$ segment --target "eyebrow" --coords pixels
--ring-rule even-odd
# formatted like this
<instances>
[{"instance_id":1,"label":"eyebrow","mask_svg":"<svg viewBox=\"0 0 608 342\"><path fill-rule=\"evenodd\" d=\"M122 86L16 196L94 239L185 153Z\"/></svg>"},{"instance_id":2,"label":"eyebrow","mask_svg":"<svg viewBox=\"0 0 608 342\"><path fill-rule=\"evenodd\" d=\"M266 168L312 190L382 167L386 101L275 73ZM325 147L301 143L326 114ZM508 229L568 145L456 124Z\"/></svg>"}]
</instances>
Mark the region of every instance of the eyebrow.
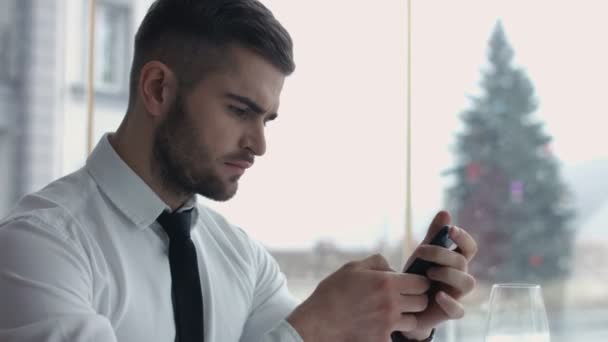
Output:
<instances>
[{"instance_id":1,"label":"eyebrow","mask_svg":"<svg viewBox=\"0 0 608 342\"><path fill-rule=\"evenodd\" d=\"M240 102L246 105L252 109L256 114L263 114L264 110L250 98L232 93L229 92L224 95L227 97ZM275 112L275 113L270 114L267 119L267 121L270 121L276 119L278 115L279 114Z\"/></svg>"}]
</instances>

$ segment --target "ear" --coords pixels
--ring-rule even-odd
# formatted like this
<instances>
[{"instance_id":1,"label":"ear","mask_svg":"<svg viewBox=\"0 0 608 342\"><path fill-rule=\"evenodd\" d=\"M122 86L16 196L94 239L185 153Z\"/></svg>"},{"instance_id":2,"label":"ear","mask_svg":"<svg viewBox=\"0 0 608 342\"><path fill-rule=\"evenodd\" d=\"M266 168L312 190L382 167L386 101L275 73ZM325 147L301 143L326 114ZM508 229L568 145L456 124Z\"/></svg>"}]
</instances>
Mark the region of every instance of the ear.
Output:
<instances>
[{"instance_id":1,"label":"ear","mask_svg":"<svg viewBox=\"0 0 608 342\"><path fill-rule=\"evenodd\" d=\"M175 73L168 67L164 64L158 61L150 61L143 66L140 73L139 84L139 94L142 102L148 114L154 117L162 117L169 111L175 99L177 91L177 79Z\"/></svg>"}]
</instances>

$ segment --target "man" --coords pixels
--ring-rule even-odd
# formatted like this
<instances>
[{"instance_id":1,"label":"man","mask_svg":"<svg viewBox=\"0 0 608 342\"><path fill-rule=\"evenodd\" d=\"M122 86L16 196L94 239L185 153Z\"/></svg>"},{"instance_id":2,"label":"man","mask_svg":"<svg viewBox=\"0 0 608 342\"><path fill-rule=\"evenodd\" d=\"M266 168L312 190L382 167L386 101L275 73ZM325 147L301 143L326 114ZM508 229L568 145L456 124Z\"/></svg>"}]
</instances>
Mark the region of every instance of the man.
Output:
<instances>
[{"instance_id":1,"label":"man","mask_svg":"<svg viewBox=\"0 0 608 342\"><path fill-rule=\"evenodd\" d=\"M291 38L269 11L255 0L158 0L152 5L136 35L129 104L125 118L116 132L103 137L83 168L22 199L10 215L0 223L0 341L241 341L387 341L392 331L401 331L405 340L429 340L434 327L445 320L462 317L464 311L458 299L472 290L475 281L467 272L467 266L476 251L475 241L463 230L452 226L450 233L460 253L422 244L414 255L438 264L425 277L394 272L380 255L347 264L322 282L310 297L299 305L288 292L285 280L273 258L247 234L195 200L196 193L215 200L227 200L235 194L240 177L265 151L264 125L276 118L284 80L294 69ZM441 211L431 225L425 243L442 226L449 223L449 215Z\"/></svg>"}]
</instances>

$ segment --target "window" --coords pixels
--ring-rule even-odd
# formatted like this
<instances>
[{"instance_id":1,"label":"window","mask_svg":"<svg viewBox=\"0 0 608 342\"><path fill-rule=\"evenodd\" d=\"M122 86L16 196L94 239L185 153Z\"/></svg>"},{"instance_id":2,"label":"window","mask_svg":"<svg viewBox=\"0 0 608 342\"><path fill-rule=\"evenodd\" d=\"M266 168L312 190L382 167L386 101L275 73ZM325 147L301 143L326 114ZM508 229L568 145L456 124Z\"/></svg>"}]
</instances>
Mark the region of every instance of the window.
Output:
<instances>
[{"instance_id":1,"label":"window","mask_svg":"<svg viewBox=\"0 0 608 342\"><path fill-rule=\"evenodd\" d=\"M10 80L14 79L17 59L16 38L15 22L17 0L0 0L0 6L3 10L0 13L0 64L3 68L0 68L0 80Z\"/></svg>"},{"instance_id":2,"label":"window","mask_svg":"<svg viewBox=\"0 0 608 342\"><path fill-rule=\"evenodd\" d=\"M95 52L95 81L97 89L103 92L114 93L122 92L126 90L128 67L128 38L130 37L129 26L130 10L126 5L122 5L109 2L98 2L97 5L95 29L96 29Z\"/></svg>"},{"instance_id":3,"label":"window","mask_svg":"<svg viewBox=\"0 0 608 342\"><path fill-rule=\"evenodd\" d=\"M459 2L439 1L412 1L412 73L413 171L413 208L416 228L421 229L436 208L447 206L457 223L465 227L477 238L481 250L471 266L478 279L477 290L466 299L467 313L465 319L446 325L438 334L442 342L482 341L491 285L503 282L532 282L542 286L551 332L551 341L605 341L608 336L606 306L608 295L607 239L603 222L608 215L608 183L605 179L608 162L608 151L598 138L604 136L606 106L605 102L608 49L601 42L608 27L605 17L607 3L600 1L507 1L464 0Z\"/></svg>"}]
</instances>

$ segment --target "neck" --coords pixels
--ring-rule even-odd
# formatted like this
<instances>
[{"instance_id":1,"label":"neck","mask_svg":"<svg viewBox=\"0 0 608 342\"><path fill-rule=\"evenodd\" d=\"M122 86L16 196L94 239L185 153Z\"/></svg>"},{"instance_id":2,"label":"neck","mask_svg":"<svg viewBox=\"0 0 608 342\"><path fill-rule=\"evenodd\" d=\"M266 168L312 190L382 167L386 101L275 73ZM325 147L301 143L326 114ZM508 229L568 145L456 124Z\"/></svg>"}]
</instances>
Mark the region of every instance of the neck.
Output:
<instances>
[{"instance_id":1,"label":"neck","mask_svg":"<svg viewBox=\"0 0 608 342\"><path fill-rule=\"evenodd\" d=\"M131 123L128 119L129 115L128 113L116 133L109 135L109 142L119 156L172 210L175 210L183 205L193 194L182 193L170 189L162 177L158 163L153 153L154 135L154 129L145 125L140 125L135 129L135 123Z\"/></svg>"}]
</instances>

